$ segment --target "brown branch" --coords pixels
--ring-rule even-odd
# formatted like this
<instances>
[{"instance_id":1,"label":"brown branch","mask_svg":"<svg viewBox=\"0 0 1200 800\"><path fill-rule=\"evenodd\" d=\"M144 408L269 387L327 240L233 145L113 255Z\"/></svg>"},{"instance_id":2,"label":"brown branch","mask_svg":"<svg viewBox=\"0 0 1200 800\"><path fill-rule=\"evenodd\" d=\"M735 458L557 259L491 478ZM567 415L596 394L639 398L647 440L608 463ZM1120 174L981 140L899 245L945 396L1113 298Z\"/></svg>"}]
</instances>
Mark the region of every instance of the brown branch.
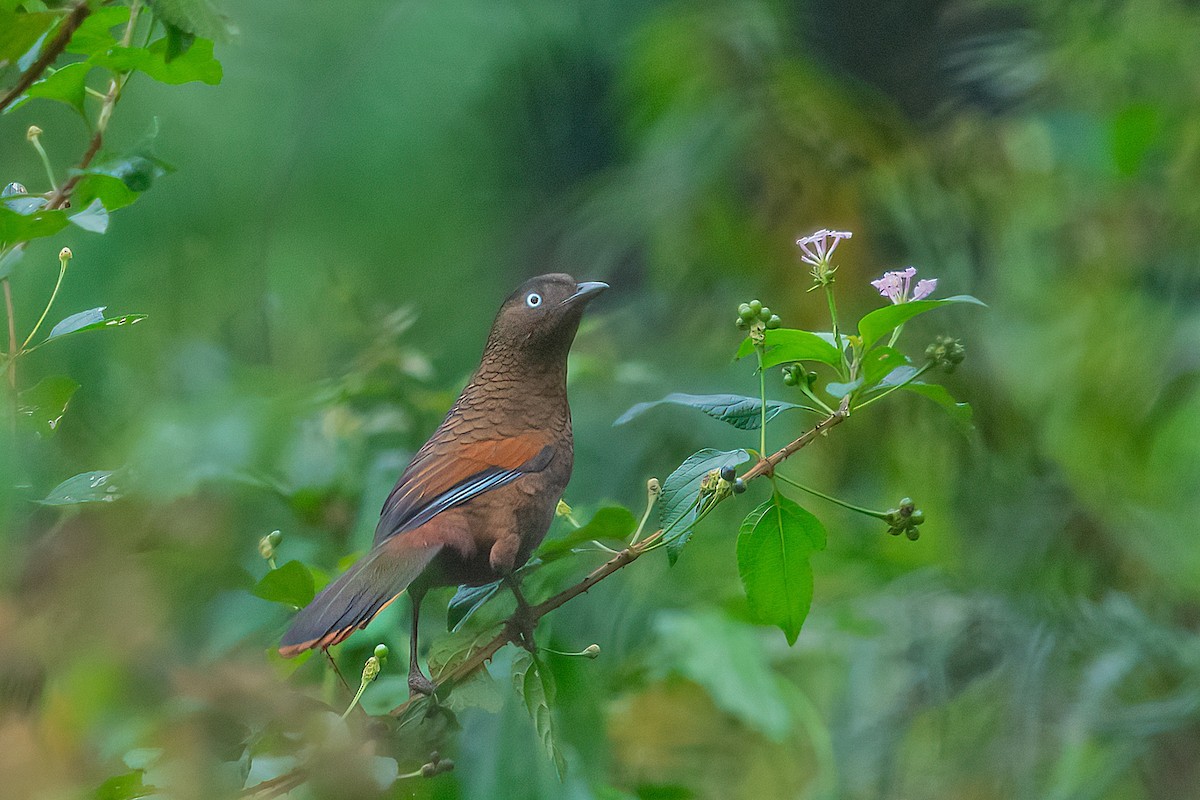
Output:
<instances>
[{"instance_id":1,"label":"brown branch","mask_svg":"<svg viewBox=\"0 0 1200 800\"><path fill-rule=\"evenodd\" d=\"M18 78L17 82L0 100L0 113L9 106L35 82L63 51L75 32L92 11L86 0L80 0L62 22L54 39L44 47L36 61Z\"/></svg>"},{"instance_id":2,"label":"brown branch","mask_svg":"<svg viewBox=\"0 0 1200 800\"><path fill-rule=\"evenodd\" d=\"M616 554L577 583L529 609L529 620L534 626L545 615L590 590L593 586L624 568L661 543L664 531L660 530L645 539L633 544ZM485 644L473 650L453 668L439 677L434 691L452 687L481 669L505 644L519 642L519 630L511 616L502 630ZM742 479L746 482L771 473L778 464L788 458L849 416L847 397L838 409L802 435L769 457L761 460L743 474ZM303 770L298 770L243 790L241 796L264 800L283 794L304 781L294 777ZM428 702L428 698L414 695L388 713L394 717L400 717L420 703Z\"/></svg>"}]
</instances>

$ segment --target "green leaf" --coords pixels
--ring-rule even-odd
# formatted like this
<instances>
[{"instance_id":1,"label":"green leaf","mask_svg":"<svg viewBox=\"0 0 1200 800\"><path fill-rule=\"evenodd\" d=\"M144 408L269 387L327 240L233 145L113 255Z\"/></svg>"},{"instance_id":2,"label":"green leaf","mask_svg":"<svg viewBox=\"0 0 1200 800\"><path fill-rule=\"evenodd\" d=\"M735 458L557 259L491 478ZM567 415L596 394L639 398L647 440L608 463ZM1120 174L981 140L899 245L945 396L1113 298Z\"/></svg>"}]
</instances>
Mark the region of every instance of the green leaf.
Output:
<instances>
[{"instance_id":1,"label":"green leaf","mask_svg":"<svg viewBox=\"0 0 1200 800\"><path fill-rule=\"evenodd\" d=\"M859 321L859 330L864 349L870 349L872 345L885 335L914 317L929 311L949 305L964 303L969 303L987 307L980 300L968 295L959 295L953 297L934 300L919 300L890 305L868 313Z\"/></svg>"},{"instance_id":2,"label":"green leaf","mask_svg":"<svg viewBox=\"0 0 1200 800\"><path fill-rule=\"evenodd\" d=\"M291 560L276 569L268 571L252 590L254 595L263 599L284 604L297 608L301 608L309 604L315 595L315 581L311 570L304 564L296 560Z\"/></svg>"},{"instance_id":3,"label":"green leaf","mask_svg":"<svg viewBox=\"0 0 1200 800\"><path fill-rule=\"evenodd\" d=\"M772 498L751 512L743 521L737 541L737 556L738 568L754 622L779 626L783 630L789 644L794 644L811 606L813 589L813 577L808 558L813 550L825 549L826 531L818 519L794 502L777 493Z\"/></svg>"},{"instance_id":4,"label":"green leaf","mask_svg":"<svg viewBox=\"0 0 1200 800\"><path fill-rule=\"evenodd\" d=\"M37 13L6 11L0 11L0 62L15 62L35 45L38 41L60 18L59 14L49 12Z\"/></svg>"},{"instance_id":5,"label":"green leaf","mask_svg":"<svg viewBox=\"0 0 1200 800\"><path fill-rule=\"evenodd\" d=\"M111 777L98 787L93 794L94 800L134 800L158 793L158 788L144 783L144 774L142 770L132 770L134 771Z\"/></svg>"},{"instance_id":6,"label":"green leaf","mask_svg":"<svg viewBox=\"0 0 1200 800\"><path fill-rule=\"evenodd\" d=\"M550 562L568 555L578 546L594 540L606 540L623 541L637 528L637 520L627 508L616 506L600 508L586 524L569 532L564 536L543 542L536 555L542 562Z\"/></svg>"},{"instance_id":7,"label":"green leaf","mask_svg":"<svg viewBox=\"0 0 1200 800\"><path fill-rule=\"evenodd\" d=\"M113 27L127 25L131 11L127 5L113 5L95 9L76 30L66 48L67 53L80 54L90 56L107 50L117 44L119 40L113 32Z\"/></svg>"},{"instance_id":8,"label":"green leaf","mask_svg":"<svg viewBox=\"0 0 1200 800\"><path fill-rule=\"evenodd\" d=\"M764 334L765 349L763 366L765 368L798 361L816 361L834 366L841 365L841 356L832 341L832 337L804 330L780 328L773 330L766 330ZM747 337L736 352L735 361L754 353L754 343Z\"/></svg>"},{"instance_id":9,"label":"green leaf","mask_svg":"<svg viewBox=\"0 0 1200 800\"><path fill-rule=\"evenodd\" d=\"M863 384L869 387L880 381L895 369L910 364L910 359L905 355L892 347L881 347L870 351L863 357L861 374L863 379Z\"/></svg>"},{"instance_id":10,"label":"green leaf","mask_svg":"<svg viewBox=\"0 0 1200 800\"><path fill-rule=\"evenodd\" d=\"M209 0L153 0L152 5L156 15L171 26L191 35L225 42L235 32L228 18Z\"/></svg>"},{"instance_id":11,"label":"green leaf","mask_svg":"<svg viewBox=\"0 0 1200 800\"><path fill-rule=\"evenodd\" d=\"M94 201L99 201L110 213L131 204L139 197L139 192L131 190L122 179L105 174L91 173L84 175L76 185L73 195L75 202L84 207L90 206Z\"/></svg>"},{"instance_id":12,"label":"green leaf","mask_svg":"<svg viewBox=\"0 0 1200 800\"><path fill-rule=\"evenodd\" d=\"M67 216L63 210L38 210L27 213L20 213L5 203L0 206L0 245L9 246L18 243L51 236L62 230L67 225Z\"/></svg>"},{"instance_id":13,"label":"green leaf","mask_svg":"<svg viewBox=\"0 0 1200 800\"><path fill-rule=\"evenodd\" d=\"M919 394L931 400L945 410L963 433L968 433L974 428L972 407L967 403L957 402L945 387L939 384L930 384L919 381L915 381L902 386L903 390Z\"/></svg>"},{"instance_id":14,"label":"green leaf","mask_svg":"<svg viewBox=\"0 0 1200 800\"><path fill-rule=\"evenodd\" d=\"M858 377L854 381L846 382L829 382L825 387L825 391L833 398L840 400L847 394L863 385L863 377Z\"/></svg>"},{"instance_id":15,"label":"green leaf","mask_svg":"<svg viewBox=\"0 0 1200 800\"><path fill-rule=\"evenodd\" d=\"M206 39L197 39L187 52L168 62L166 58L168 47L167 38L162 38L145 48L116 46L103 53L97 53L90 58L92 63L118 73L137 70L160 82L175 85L198 81L211 85L219 84L223 75L220 63L213 57L213 41Z\"/></svg>"},{"instance_id":16,"label":"green leaf","mask_svg":"<svg viewBox=\"0 0 1200 800\"><path fill-rule=\"evenodd\" d=\"M102 234L106 232L109 222L109 213L99 199L93 199L89 205L83 210L70 216L68 221L87 231Z\"/></svg>"},{"instance_id":17,"label":"green leaf","mask_svg":"<svg viewBox=\"0 0 1200 800\"><path fill-rule=\"evenodd\" d=\"M95 502L112 502L123 496L114 478L118 471L91 471L74 476L64 481L49 492L45 498L37 502L42 505L55 506L72 505Z\"/></svg>"},{"instance_id":18,"label":"green leaf","mask_svg":"<svg viewBox=\"0 0 1200 800\"><path fill-rule=\"evenodd\" d=\"M105 175L121 180L129 191L140 193L148 190L157 179L171 172L173 168L161 160L143 153L136 153L111 159L98 166L94 166L83 172L85 176ZM106 203L110 211L117 208ZM142 147L149 147L148 143Z\"/></svg>"},{"instance_id":19,"label":"green leaf","mask_svg":"<svg viewBox=\"0 0 1200 800\"><path fill-rule=\"evenodd\" d=\"M615 421L614 425L624 424L650 409L663 404L672 404L695 408L710 416L743 430L754 430L761 426L762 404L758 398L727 394L705 395L695 395L673 392L660 400L636 404ZM792 409L814 410L806 406L780 401L768 401L766 405L766 415L768 422L782 411Z\"/></svg>"},{"instance_id":20,"label":"green leaf","mask_svg":"<svg viewBox=\"0 0 1200 800\"><path fill-rule=\"evenodd\" d=\"M32 387L20 393L18 403L19 414L28 419L39 436L45 438L53 435L72 397L79 387L78 383L66 376L59 375L45 378Z\"/></svg>"},{"instance_id":21,"label":"green leaf","mask_svg":"<svg viewBox=\"0 0 1200 800\"><path fill-rule=\"evenodd\" d=\"M513 674L514 688L523 700L547 755L553 762L560 780L565 779L566 769L565 759L555 740L554 727L550 705L553 701L555 692L553 678L530 652L522 650L513 658Z\"/></svg>"},{"instance_id":22,"label":"green leaf","mask_svg":"<svg viewBox=\"0 0 1200 800\"><path fill-rule=\"evenodd\" d=\"M501 586L501 581L495 581L481 586L460 586L450 601L447 610L447 629L453 632L457 632L467 620L490 599L494 596Z\"/></svg>"},{"instance_id":23,"label":"green leaf","mask_svg":"<svg viewBox=\"0 0 1200 800\"><path fill-rule=\"evenodd\" d=\"M85 99L86 95L86 79L92 68L90 64L83 62L66 65L45 78L35 83L28 89L24 98L5 109L6 114L25 104L26 99L41 98L61 102L71 107L86 119Z\"/></svg>"},{"instance_id":24,"label":"green leaf","mask_svg":"<svg viewBox=\"0 0 1200 800\"><path fill-rule=\"evenodd\" d=\"M86 331L119 326L133 325L147 318L145 314L131 314L114 317L104 317L105 307L98 307L74 314L56 324L42 344L69 335Z\"/></svg>"},{"instance_id":25,"label":"green leaf","mask_svg":"<svg viewBox=\"0 0 1200 800\"><path fill-rule=\"evenodd\" d=\"M1148 103L1136 103L1121 110L1113 119L1110 132L1112 157L1119 172L1127 176L1135 174L1140 168L1150 150L1160 135L1162 127L1162 117L1157 107Z\"/></svg>"},{"instance_id":26,"label":"green leaf","mask_svg":"<svg viewBox=\"0 0 1200 800\"><path fill-rule=\"evenodd\" d=\"M662 484L662 491L659 501L659 524L664 530L675 527L668 535L667 551L669 562L673 565L691 536L691 530L687 527L695 518L697 511L692 502L697 498L702 480L711 470L718 470L726 465L736 467L750 459L749 454L745 450L721 451L703 448L687 458Z\"/></svg>"},{"instance_id":27,"label":"green leaf","mask_svg":"<svg viewBox=\"0 0 1200 800\"><path fill-rule=\"evenodd\" d=\"M195 35L187 32L176 26L166 23L167 48L165 59L167 64L185 53L195 41Z\"/></svg>"}]
</instances>

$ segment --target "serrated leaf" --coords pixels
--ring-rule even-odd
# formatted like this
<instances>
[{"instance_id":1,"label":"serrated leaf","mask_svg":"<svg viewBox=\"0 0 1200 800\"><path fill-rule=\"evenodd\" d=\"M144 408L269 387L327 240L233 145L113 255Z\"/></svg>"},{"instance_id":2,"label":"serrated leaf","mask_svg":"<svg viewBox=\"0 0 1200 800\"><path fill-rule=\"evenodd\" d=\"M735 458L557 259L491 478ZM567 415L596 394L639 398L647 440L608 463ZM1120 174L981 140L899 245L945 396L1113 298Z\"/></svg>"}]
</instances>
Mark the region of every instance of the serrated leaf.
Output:
<instances>
[{"instance_id":1,"label":"serrated leaf","mask_svg":"<svg viewBox=\"0 0 1200 800\"><path fill-rule=\"evenodd\" d=\"M31 388L20 393L18 401L18 410L20 415L28 420L38 435L44 438L53 435L66 410L70 400L79 387L78 383L66 376L59 375L44 378Z\"/></svg>"},{"instance_id":2,"label":"serrated leaf","mask_svg":"<svg viewBox=\"0 0 1200 800\"><path fill-rule=\"evenodd\" d=\"M107 231L109 220L109 213L99 199L93 199L89 205L83 210L70 216L69 221L84 230L91 232L103 234Z\"/></svg>"},{"instance_id":3,"label":"serrated leaf","mask_svg":"<svg viewBox=\"0 0 1200 800\"><path fill-rule=\"evenodd\" d=\"M209 0L153 0L152 6L157 16L170 25L192 35L225 42L235 32L228 18Z\"/></svg>"},{"instance_id":4,"label":"serrated leaf","mask_svg":"<svg viewBox=\"0 0 1200 800\"><path fill-rule=\"evenodd\" d=\"M813 577L809 561L810 552L825 548L826 535L824 527L817 518L794 502L777 493L746 517L739 532L737 544L738 569L748 601L752 619L761 624L776 625L783 630L790 646L794 644L811 606L813 589Z\"/></svg>"},{"instance_id":5,"label":"serrated leaf","mask_svg":"<svg viewBox=\"0 0 1200 800\"><path fill-rule=\"evenodd\" d=\"M841 357L832 341L832 336L803 330L782 328L764 331L764 368L799 361L816 361L835 366L840 365ZM754 353L754 346L751 339L745 338L735 356L735 361Z\"/></svg>"},{"instance_id":6,"label":"serrated leaf","mask_svg":"<svg viewBox=\"0 0 1200 800\"><path fill-rule=\"evenodd\" d=\"M987 307L984 303L973 296L959 295L943 299L910 301L883 307L867 314L859 321L859 330L864 349L870 349L872 345L885 335L914 317L932 310L954 304L968 303Z\"/></svg>"},{"instance_id":7,"label":"serrated leaf","mask_svg":"<svg viewBox=\"0 0 1200 800\"><path fill-rule=\"evenodd\" d=\"M115 479L117 471L90 471L72 477L62 482L48 493L46 497L39 501L40 505L59 506L98 502L112 502L123 496Z\"/></svg>"},{"instance_id":8,"label":"serrated leaf","mask_svg":"<svg viewBox=\"0 0 1200 800\"><path fill-rule=\"evenodd\" d=\"M315 581L311 570L301 562L292 559L276 569L268 571L252 590L253 595L266 600L300 608L308 605L315 595Z\"/></svg>"},{"instance_id":9,"label":"serrated leaf","mask_svg":"<svg viewBox=\"0 0 1200 800\"><path fill-rule=\"evenodd\" d=\"M98 307L71 315L56 324L42 344L72 334L99 329L132 325L146 319L146 314L130 314L113 317L104 317L105 307Z\"/></svg>"},{"instance_id":10,"label":"serrated leaf","mask_svg":"<svg viewBox=\"0 0 1200 800\"><path fill-rule=\"evenodd\" d=\"M219 84L223 75L221 65L213 56L213 41L206 39L197 39L187 52L168 62L166 58L168 47L167 39L163 38L153 43L147 48L116 46L92 56L91 63L119 73L137 70L164 84L177 85L198 81L211 85Z\"/></svg>"},{"instance_id":11,"label":"serrated leaf","mask_svg":"<svg viewBox=\"0 0 1200 800\"><path fill-rule=\"evenodd\" d=\"M705 395L695 395L673 392L660 400L636 404L615 421L613 425L620 425L628 422L651 408L666 404L678 405L697 409L710 416L743 430L753 430L761 427L762 404L759 398L727 394ZM768 422L784 410L794 409L814 410L802 405L778 401L767 401L766 406L766 415Z\"/></svg>"},{"instance_id":12,"label":"serrated leaf","mask_svg":"<svg viewBox=\"0 0 1200 800\"><path fill-rule=\"evenodd\" d=\"M514 688L523 700L547 755L554 764L560 781L566 778L566 760L556 742L552 715L550 705L554 697L555 689L552 677L529 652L522 650L513 658L513 676Z\"/></svg>"},{"instance_id":13,"label":"serrated leaf","mask_svg":"<svg viewBox=\"0 0 1200 800\"><path fill-rule=\"evenodd\" d=\"M701 482L708 473L715 469L719 470L726 465L736 467L750 459L749 454L745 450L721 451L703 448L687 458L662 484L662 491L659 501L659 524L664 530L671 529L667 536L667 551L669 562L673 565L691 536L691 531L687 526L695 519L696 511L694 503L699 493Z\"/></svg>"},{"instance_id":14,"label":"serrated leaf","mask_svg":"<svg viewBox=\"0 0 1200 800\"><path fill-rule=\"evenodd\" d=\"M623 541L637 528L637 520L627 508L616 506L600 508L586 524L569 532L561 537L545 541L536 552L536 557L543 562L551 562L568 555L576 548L588 542L595 540Z\"/></svg>"},{"instance_id":15,"label":"serrated leaf","mask_svg":"<svg viewBox=\"0 0 1200 800\"><path fill-rule=\"evenodd\" d=\"M67 65L30 86L23 98L5 109L6 114L25 104L28 99L39 98L60 102L69 106L86 119L85 101L86 95L86 79L92 68L90 64L83 62Z\"/></svg>"}]
</instances>

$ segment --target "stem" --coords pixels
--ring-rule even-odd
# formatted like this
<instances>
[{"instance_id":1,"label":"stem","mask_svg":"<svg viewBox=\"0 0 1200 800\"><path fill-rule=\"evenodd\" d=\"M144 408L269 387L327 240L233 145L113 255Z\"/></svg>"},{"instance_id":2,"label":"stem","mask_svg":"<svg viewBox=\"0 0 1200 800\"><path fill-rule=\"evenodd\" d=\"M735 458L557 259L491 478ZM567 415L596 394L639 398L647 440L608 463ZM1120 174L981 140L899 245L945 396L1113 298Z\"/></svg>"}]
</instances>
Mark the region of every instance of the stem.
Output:
<instances>
[{"instance_id":1,"label":"stem","mask_svg":"<svg viewBox=\"0 0 1200 800\"><path fill-rule=\"evenodd\" d=\"M54 303L63 281L67 267L68 261L65 259L60 259L60 271L56 283L49 300L37 322L21 346L21 352L28 346L40 328Z\"/></svg>"},{"instance_id":2,"label":"stem","mask_svg":"<svg viewBox=\"0 0 1200 800\"><path fill-rule=\"evenodd\" d=\"M630 544L636 544L644 528L662 490L655 490L648 488L647 493L647 505L642 517L634 533L631 538Z\"/></svg>"},{"instance_id":3,"label":"stem","mask_svg":"<svg viewBox=\"0 0 1200 800\"><path fill-rule=\"evenodd\" d=\"M917 370L908 378L902 382L893 386L855 406L855 410L860 410L898 390L911 383L934 366L934 362L928 362Z\"/></svg>"},{"instance_id":4,"label":"stem","mask_svg":"<svg viewBox=\"0 0 1200 800\"><path fill-rule=\"evenodd\" d=\"M361 682L359 688L345 711L340 717L345 720L357 705L367 686L371 681L364 677Z\"/></svg>"},{"instance_id":5,"label":"stem","mask_svg":"<svg viewBox=\"0 0 1200 800\"><path fill-rule=\"evenodd\" d=\"M760 427L760 454L766 454L766 428L767 422L766 407L765 384L764 353L764 345L760 343L756 343L755 347L758 361L759 384L760 394L760 410L761 414Z\"/></svg>"},{"instance_id":6,"label":"stem","mask_svg":"<svg viewBox=\"0 0 1200 800\"><path fill-rule=\"evenodd\" d=\"M830 313L832 330L833 337L841 359L842 365L842 374L846 376L848 368L846 361L844 349L838 324L836 306L831 282L824 284L824 288Z\"/></svg>"},{"instance_id":7,"label":"stem","mask_svg":"<svg viewBox=\"0 0 1200 800\"><path fill-rule=\"evenodd\" d=\"M52 190L56 192L58 188L48 156L43 146L40 142L40 136L30 137L30 142L39 155L46 172Z\"/></svg>"},{"instance_id":8,"label":"stem","mask_svg":"<svg viewBox=\"0 0 1200 800\"><path fill-rule=\"evenodd\" d=\"M14 413L13 418L15 426L17 397L16 392L16 363L18 355L15 326L15 318L10 280L6 277L0 281L3 289L5 308L7 314L8 340L9 341L7 371L7 378L12 399Z\"/></svg>"},{"instance_id":9,"label":"stem","mask_svg":"<svg viewBox=\"0 0 1200 800\"><path fill-rule=\"evenodd\" d=\"M858 506L849 503L802 484L781 474L776 473L775 477L784 482L796 488L826 500L849 510L879 519L886 519L886 513L875 511Z\"/></svg>"},{"instance_id":10,"label":"stem","mask_svg":"<svg viewBox=\"0 0 1200 800\"><path fill-rule=\"evenodd\" d=\"M75 32L92 11L86 0L76 3L60 25L57 34L43 49L36 61L20 76L16 83L0 100L0 111L4 110L23 94L45 71L53 63L66 47Z\"/></svg>"}]
</instances>

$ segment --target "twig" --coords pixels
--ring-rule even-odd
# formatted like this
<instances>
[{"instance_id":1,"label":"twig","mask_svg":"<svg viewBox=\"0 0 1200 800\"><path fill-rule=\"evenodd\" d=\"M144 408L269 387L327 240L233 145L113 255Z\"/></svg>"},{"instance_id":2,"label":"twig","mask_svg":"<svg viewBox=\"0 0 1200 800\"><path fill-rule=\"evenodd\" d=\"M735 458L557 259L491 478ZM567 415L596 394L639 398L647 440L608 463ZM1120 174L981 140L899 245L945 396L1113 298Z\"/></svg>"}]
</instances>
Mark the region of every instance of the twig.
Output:
<instances>
[{"instance_id":1,"label":"twig","mask_svg":"<svg viewBox=\"0 0 1200 800\"><path fill-rule=\"evenodd\" d=\"M534 625L542 617L588 591L598 583L624 568L655 547L663 535L663 531L659 530L645 539L629 546L590 573L580 581L546 600L529 608L529 618ZM520 637L511 617L500 632L485 644L475 649L462 661L437 681L435 691L450 687L475 673L494 657L497 652L507 644L517 642ZM843 399L841 407L798 438L768 458L761 460L747 471L742 477L745 482L770 473L776 465L806 446L823 433L849 416L847 399ZM299 785L304 779L295 775L303 770L296 770L244 790L241 796L265 800L287 792ZM417 704L427 702L428 698L415 696L388 712L392 717L401 717Z\"/></svg>"},{"instance_id":2,"label":"twig","mask_svg":"<svg viewBox=\"0 0 1200 800\"><path fill-rule=\"evenodd\" d=\"M57 58L65 48L75 32L92 11L86 0L80 0L62 22L54 39L44 47L38 58L18 79L16 83L0 100L0 113L9 106L27 90Z\"/></svg>"},{"instance_id":3,"label":"twig","mask_svg":"<svg viewBox=\"0 0 1200 800\"><path fill-rule=\"evenodd\" d=\"M4 277L0 282L3 288L5 307L7 314L7 322L9 346L7 356L6 372L13 406L12 422L15 430L17 405L16 376L16 366L17 348L14 309L11 286L8 278Z\"/></svg>"}]
</instances>

